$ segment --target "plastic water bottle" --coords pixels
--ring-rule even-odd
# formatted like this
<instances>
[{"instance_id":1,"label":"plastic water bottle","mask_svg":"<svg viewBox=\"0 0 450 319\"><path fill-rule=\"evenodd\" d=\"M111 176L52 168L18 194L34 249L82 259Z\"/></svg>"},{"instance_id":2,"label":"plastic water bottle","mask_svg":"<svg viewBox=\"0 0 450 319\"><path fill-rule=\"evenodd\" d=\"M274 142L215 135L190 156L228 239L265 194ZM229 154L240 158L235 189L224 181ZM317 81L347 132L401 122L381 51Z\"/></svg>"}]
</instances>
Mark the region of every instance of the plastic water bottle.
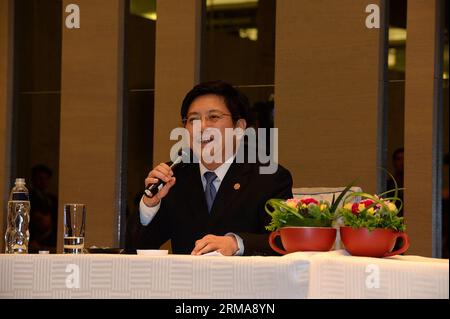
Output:
<instances>
[{"instance_id":1,"label":"plastic water bottle","mask_svg":"<svg viewBox=\"0 0 450 319\"><path fill-rule=\"evenodd\" d=\"M6 253L17 254L23 254L28 252L29 232L30 208L29 194L28 190L25 186L25 178L17 178L14 186L11 191L8 203L7 230L5 235Z\"/></svg>"}]
</instances>

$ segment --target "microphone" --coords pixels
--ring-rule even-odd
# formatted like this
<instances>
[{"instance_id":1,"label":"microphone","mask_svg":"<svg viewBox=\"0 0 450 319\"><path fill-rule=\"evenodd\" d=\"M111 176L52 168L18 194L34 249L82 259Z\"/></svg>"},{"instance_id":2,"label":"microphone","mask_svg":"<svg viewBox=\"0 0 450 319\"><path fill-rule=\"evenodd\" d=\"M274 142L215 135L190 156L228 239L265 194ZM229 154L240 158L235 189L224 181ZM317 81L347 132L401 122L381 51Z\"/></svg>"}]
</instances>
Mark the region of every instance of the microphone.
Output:
<instances>
[{"instance_id":1,"label":"microphone","mask_svg":"<svg viewBox=\"0 0 450 319\"><path fill-rule=\"evenodd\" d=\"M151 198L156 195L159 191L159 186L161 185L165 185L165 182L158 178L158 182L151 184L147 185L147 186L144 191L144 195L149 198ZM183 150L178 151L179 156L172 162L168 162L170 169L173 170L182 163L183 157L184 156L189 155Z\"/></svg>"}]
</instances>

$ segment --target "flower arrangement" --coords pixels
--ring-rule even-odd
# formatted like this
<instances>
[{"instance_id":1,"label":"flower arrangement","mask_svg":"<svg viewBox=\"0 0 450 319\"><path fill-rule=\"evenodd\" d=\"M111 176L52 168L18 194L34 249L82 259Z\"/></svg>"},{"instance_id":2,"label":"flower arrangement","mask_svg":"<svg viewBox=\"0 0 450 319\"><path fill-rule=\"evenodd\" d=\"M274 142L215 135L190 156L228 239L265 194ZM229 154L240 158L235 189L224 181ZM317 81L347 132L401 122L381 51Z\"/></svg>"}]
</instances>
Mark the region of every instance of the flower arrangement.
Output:
<instances>
[{"instance_id":1,"label":"flower arrangement","mask_svg":"<svg viewBox=\"0 0 450 319\"><path fill-rule=\"evenodd\" d=\"M281 228L290 226L309 227L330 227L337 216L336 212L339 204L350 189L354 185L355 181L353 181L340 193L337 199L333 196L331 203L324 201L318 201L312 197L300 199L296 198L286 199L288 200L278 199L269 199L266 203L265 210L272 218L271 223L265 228L270 231L276 231Z\"/></svg>"},{"instance_id":2,"label":"flower arrangement","mask_svg":"<svg viewBox=\"0 0 450 319\"><path fill-rule=\"evenodd\" d=\"M266 202L265 209L268 214L272 217L270 224L265 228L270 231L276 231L283 227L291 226L310 227L331 227L336 217L336 213L338 205L352 186L354 185L351 183L340 194L336 200L334 196L331 204L327 201L319 201L313 198L308 198L298 199L296 198L284 200L280 199L271 199Z\"/></svg>"},{"instance_id":3,"label":"flower arrangement","mask_svg":"<svg viewBox=\"0 0 450 319\"><path fill-rule=\"evenodd\" d=\"M357 192L351 193L345 198L343 207L337 211L337 216L342 216L343 220L344 226L349 226L353 228L367 228L370 232L377 228L386 229L401 232L405 232L406 228L403 217L397 216L403 204L401 200L398 196L398 191L400 190L394 177L387 172L393 180L395 188L387 191L379 195L373 195L362 192ZM361 199L355 202L348 202L349 199L359 198ZM389 194L394 193L393 196L389 196ZM399 202L399 207L395 204Z\"/></svg>"},{"instance_id":4,"label":"flower arrangement","mask_svg":"<svg viewBox=\"0 0 450 319\"><path fill-rule=\"evenodd\" d=\"M404 253L409 249L409 238L405 231L406 227L403 217L397 216L402 205L402 201L398 197L398 188L394 178L395 189L377 195L371 195L366 193L360 192L350 194L344 201L344 204L347 200L359 196L358 201L351 203L346 203L337 213L342 219L344 225L340 227L340 233L342 242L349 253L354 256L376 257L380 258L392 256ZM395 246L399 237L401 240L401 245L395 250ZM388 194L394 192L393 196L389 198ZM400 203L399 208L397 207L396 202Z\"/></svg>"},{"instance_id":5,"label":"flower arrangement","mask_svg":"<svg viewBox=\"0 0 450 319\"><path fill-rule=\"evenodd\" d=\"M329 203L325 201L318 201L313 198L296 199L294 198L285 200L277 199L270 199L266 204L266 211L272 218L271 223L265 228L270 231L275 231L283 227L290 226L328 227L330 227L332 222L334 219L334 214L331 212Z\"/></svg>"},{"instance_id":6,"label":"flower arrangement","mask_svg":"<svg viewBox=\"0 0 450 319\"><path fill-rule=\"evenodd\" d=\"M337 215L342 216L344 225L354 228L366 228L371 231L377 228L390 229L395 231L404 232L406 228L403 217L398 217L399 208L394 204L398 201L402 202L397 196L386 198L376 195L372 195L361 192L349 194L345 201L352 197L360 196L361 200L354 202L345 204L342 208L338 210Z\"/></svg>"}]
</instances>

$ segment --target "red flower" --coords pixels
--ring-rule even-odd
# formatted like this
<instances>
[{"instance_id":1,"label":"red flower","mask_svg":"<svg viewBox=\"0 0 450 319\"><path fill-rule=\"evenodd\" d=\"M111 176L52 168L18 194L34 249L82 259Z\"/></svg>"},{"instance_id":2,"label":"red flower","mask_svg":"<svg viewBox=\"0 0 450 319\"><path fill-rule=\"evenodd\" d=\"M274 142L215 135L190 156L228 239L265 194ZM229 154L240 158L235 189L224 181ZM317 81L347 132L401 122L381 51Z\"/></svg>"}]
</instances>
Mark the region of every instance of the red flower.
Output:
<instances>
[{"instance_id":1,"label":"red flower","mask_svg":"<svg viewBox=\"0 0 450 319\"><path fill-rule=\"evenodd\" d=\"M364 199L366 200L363 200L360 202L362 205L363 203L366 208L371 205L375 203L373 200L369 199Z\"/></svg>"},{"instance_id":2,"label":"red flower","mask_svg":"<svg viewBox=\"0 0 450 319\"><path fill-rule=\"evenodd\" d=\"M303 198L305 199L301 199L301 203L306 205L310 205L308 204L312 203L317 205L318 203L318 201L313 198Z\"/></svg>"},{"instance_id":3,"label":"red flower","mask_svg":"<svg viewBox=\"0 0 450 319\"><path fill-rule=\"evenodd\" d=\"M353 203L352 208L352 212L354 215L358 215L363 209L368 207L374 204L375 203L373 200L369 199L366 199L359 202ZM364 206L364 208L360 208L360 204ZM375 210L377 207L377 206L373 206Z\"/></svg>"},{"instance_id":4,"label":"red flower","mask_svg":"<svg viewBox=\"0 0 450 319\"><path fill-rule=\"evenodd\" d=\"M359 213L359 203L353 203L352 208L352 212L354 215L358 215Z\"/></svg>"}]
</instances>

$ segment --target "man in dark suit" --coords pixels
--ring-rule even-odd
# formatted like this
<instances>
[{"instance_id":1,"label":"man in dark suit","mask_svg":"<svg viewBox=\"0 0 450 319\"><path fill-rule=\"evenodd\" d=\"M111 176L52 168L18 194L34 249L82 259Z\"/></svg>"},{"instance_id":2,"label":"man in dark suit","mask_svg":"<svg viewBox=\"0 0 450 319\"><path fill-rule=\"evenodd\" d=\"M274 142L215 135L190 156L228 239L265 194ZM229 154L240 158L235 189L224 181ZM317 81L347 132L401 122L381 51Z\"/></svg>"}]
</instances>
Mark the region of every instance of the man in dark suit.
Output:
<instances>
[{"instance_id":1,"label":"man in dark suit","mask_svg":"<svg viewBox=\"0 0 450 319\"><path fill-rule=\"evenodd\" d=\"M218 81L198 84L186 96L181 107L181 116L185 127L190 134L190 144L200 163L188 163L176 168L174 173L167 164L161 163L153 169L145 180L146 185L162 180L166 183L154 197L143 196L140 205L140 223L135 230L138 248L157 248L170 238L174 253L199 255L214 251L218 251L224 255L259 255L274 254L268 244L268 234L265 228L271 219L264 209L265 202L271 198L292 198L292 178L289 172L279 165L273 174L261 174L261 164L237 161L236 151L245 149L234 136L231 144L233 148L232 156L227 158L225 146L230 144L225 133L227 129L245 129L250 122L250 110L247 98L226 82ZM203 156L207 149L221 155L213 161L207 161ZM200 138L195 138L194 129L197 122L201 129ZM208 134L210 129L220 132L220 136ZM222 153L210 145L220 146Z\"/></svg>"}]
</instances>

